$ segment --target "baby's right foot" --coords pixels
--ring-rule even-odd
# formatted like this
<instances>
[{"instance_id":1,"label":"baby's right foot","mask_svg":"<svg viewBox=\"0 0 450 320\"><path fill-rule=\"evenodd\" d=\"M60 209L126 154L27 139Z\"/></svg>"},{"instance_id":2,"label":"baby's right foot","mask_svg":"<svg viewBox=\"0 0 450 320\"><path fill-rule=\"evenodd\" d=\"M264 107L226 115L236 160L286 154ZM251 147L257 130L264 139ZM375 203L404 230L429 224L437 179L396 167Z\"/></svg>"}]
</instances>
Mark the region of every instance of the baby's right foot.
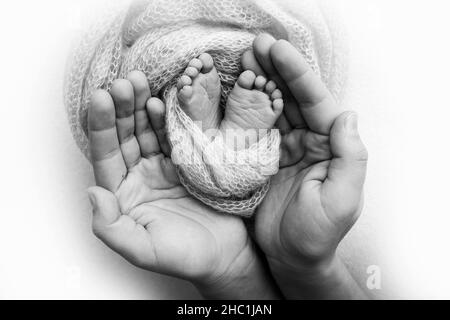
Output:
<instances>
[{"instance_id":1,"label":"baby's right foot","mask_svg":"<svg viewBox=\"0 0 450 320\"><path fill-rule=\"evenodd\" d=\"M212 58L209 54L204 53L197 58L191 60L183 75L179 80L177 84L178 94L178 98L181 106L185 113L198 124L203 131L210 129L218 129L222 116L219 106L221 94L221 86L219 77Z\"/></svg>"}]
</instances>

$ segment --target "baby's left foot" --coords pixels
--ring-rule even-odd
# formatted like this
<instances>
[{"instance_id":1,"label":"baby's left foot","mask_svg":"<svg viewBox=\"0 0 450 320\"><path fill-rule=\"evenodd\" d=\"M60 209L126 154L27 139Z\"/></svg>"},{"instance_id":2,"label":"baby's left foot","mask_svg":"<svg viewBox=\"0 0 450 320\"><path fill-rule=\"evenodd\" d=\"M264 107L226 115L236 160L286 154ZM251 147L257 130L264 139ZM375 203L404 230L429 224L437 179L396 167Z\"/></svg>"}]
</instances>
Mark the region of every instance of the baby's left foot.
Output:
<instances>
[{"instance_id":1,"label":"baby's left foot","mask_svg":"<svg viewBox=\"0 0 450 320\"><path fill-rule=\"evenodd\" d=\"M224 118L220 127L222 134L226 134L226 130L237 130L242 129L247 131L247 143L250 145L258 141L258 131L262 129L265 130L272 129L276 121L281 114L283 109L282 93L276 86L275 82L269 81L264 76L256 76L254 72L247 70L240 75L233 89L229 94L226 106ZM248 132L250 130L254 130L256 134L252 134Z\"/></svg>"},{"instance_id":2,"label":"baby's left foot","mask_svg":"<svg viewBox=\"0 0 450 320\"><path fill-rule=\"evenodd\" d=\"M183 75L179 80L177 84L178 90L178 97L181 107L192 120L196 121L203 131L210 129L217 129L219 125L221 116L221 111L219 107L221 92L221 85L219 76L214 64L213 58L207 53L204 53L197 58L191 60Z\"/></svg>"}]
</instances>

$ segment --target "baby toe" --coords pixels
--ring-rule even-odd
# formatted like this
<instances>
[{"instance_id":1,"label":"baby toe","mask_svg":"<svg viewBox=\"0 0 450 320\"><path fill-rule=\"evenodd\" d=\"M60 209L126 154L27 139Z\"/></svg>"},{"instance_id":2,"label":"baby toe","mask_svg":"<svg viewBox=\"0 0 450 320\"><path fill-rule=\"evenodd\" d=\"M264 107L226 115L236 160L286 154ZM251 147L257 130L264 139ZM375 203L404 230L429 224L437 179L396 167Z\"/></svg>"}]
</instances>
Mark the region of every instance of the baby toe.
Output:
<instances>
[{"instance_id":1,"label":"baby toe","mask_svg":"<svg viewBox=\"0 0 450 320\"><path fill-rule=\"evenodd\" d=\"M242 72L237 81L237 84L243 88L248 89L252 89L255 83L256 77L255 73L252 71L249 70Z\"/></svg>"},{"instance_id":2,"label":"baby toe","mask_svg":"<svg viewBox=\"0 0 450 320\"><path fill-rule=\"evenodd\" d=\"M274 99L272 103L272 108L274 112L277 117L281 115L284 105L284 101L281 99Z\"/></svg>"},{"instance_id":3,"label":"baby toe","mask_svg":"<svg viewBox=\"0 0 450 320\"><path fill-rule=\"evenodd\" d=\"M201 71L202 73L206 73L210 72L213 68L214 66L214 62L212 57L208 53L204 53L200 55L198 59L201 61L202 65Z\"/></svg>"},{"instance_id":4,"label":"baby toe","mask_svg":"<svg viewBox=\"0 0 450 320\"><path fill-rule=\"evenodd\" d=\"M185 75L182 75L178 81L177 86L178 90L180 90L184 87L186 86L190 86L192 84L192 80L189 76Z\"/></svg>"},{"instance_id":5,"label":"baby toe","mask_svg":"<svg viewBox=\"0 0 450 320\"><path fill-rule=\"evenodd\" d=\"M197 68L193 67L187 67L184 73L186 75L191 78L195 78L199 73L199 70Z\"/></svg>"},{"instance_id":6,"label":"baby toe","mask_svg":"<svg viewBox=\"0 0 450 320\"><path fill-rule=\"evenodd\" d=\"M274 89L277 89L276 83L274 81L270 80L271 81L268 81L265 87L265 92L270 95L276 90Z\"/></svg>"},{"instance_id":7,"label":"baby toe","mask_svg":"<svg viewBox=\"0 0 450 320\"><path fill-rule=\"evenodd\" d=\"M271 96L272 100L281 99L282 97L282 93L279 89L275 89L272 93Z\"/></svg>"},{"instance_id":8,"label":"baby toe","mask_svg":"<svg viewBox=\"0 0 450 320\"><path fill-rule=\"evenodd\" d=\"M254 83L255 89L262 91L264 89L267 82L267 79L264 77L260 75L258 76L257 76Z\"/></svg>"},{"instance_id":9,"label":"baby toe","mask_svg":"<svg viewBox=\"0 0 450 320\"><path fill-rule=\"evenodd\" d=\"M179 96L182 100L186 100L192 97L193 93L193 88L190 86L185 86L178 92Z\"/></svg>"},{"instance_id":10,"label":"baby toe","mask_svg":"<svg viewBox=\"0 0 450 320\"><path fill-rule=\"evenodd\" d=\"M199 71L201 70L203 66L202 61L197 58L192 59L189 63L188 66L188 67L192 67L197 69Z\"/></svg>"}]
</instances>

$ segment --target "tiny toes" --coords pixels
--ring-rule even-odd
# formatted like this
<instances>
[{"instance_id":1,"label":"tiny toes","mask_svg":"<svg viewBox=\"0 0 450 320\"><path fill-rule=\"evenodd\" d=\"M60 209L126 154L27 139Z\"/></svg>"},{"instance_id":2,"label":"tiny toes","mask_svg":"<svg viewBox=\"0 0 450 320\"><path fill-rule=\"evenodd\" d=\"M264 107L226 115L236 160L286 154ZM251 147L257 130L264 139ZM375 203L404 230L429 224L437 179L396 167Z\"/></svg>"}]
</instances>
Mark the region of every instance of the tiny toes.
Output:
<instances>
[{"instance_id":1,"label":"tiny toes","mask_svg":"<svg viewBox=\"0 0 450 320\"><path fill-rule=\"evenodd\" d=\"M184 86L179 92L180 97L184 99L186 99L190 98L193 94L193 88L190 86Z\"/></svg>"},{"instance_id":2,"label":"tiny toes","mask_svg":"<svg viewBox=\"0 0 450 320\"><path fill-rule=\"evenodd\" d=\"M177 95L181 108L194 122L198 122L198 125L201 130L206 130L210 128L215 128L219 125L222 111L219 107L221 96L221 84L218 72L215 68L214 62L212 56L207 53L203 53L197 57L190 60L182 75L178 80L177 87L178 90Z\"/></svg>"},{"instance_id":3,"label":"tiny toes","mask_svg":"<svg viewBox=\"0 0 450 320\"><path fill-rule=\"evenodd\" d=\"M271 96L272 100L281 99L282 99L282 93L279 89L275 89L272 93Z\"/></svg>"},{"instance_id":4,"label":"tiny toes","mask_svg":"<svg viewBox=\"0 0 450 320\"><path fill-rule=\"evenodd\" d=\"M193 79L197 77L204 66L202 61L196 58L194 58L189 62L188 66L185 70L183 75L180 78L177 84L178 91L179 90L180 90L185 86L191 86L193 82Z\"/></svg>"},{"instance_id":5,"label":"tiny toes","mask_svg":"<svg viewBox=\"0 0 450 320\"><path fill-rule=\"evenodd\" d=\"M271 81L268 81L265 88L265 92L270 95L276 90L274 89L277 89L276 83L274 81L270 80Z\"/></svg>"},{"instance_id":6,"label":"tiny toes","mask_svg":"<svg viewBox=\"0 0 450 320\"><path fill-rule=\"evenodd\" d=\"M188 67L192 67L198 70L199 71L201 70L203 65L201 61L197 58L192 59L189 63L188 66Z\"/></svg>"},{"instance_id":7,"label":"tiny toes","mask_svg":"<svg viewBox=\"0 0 450 320\"><path fill-rule=\"evenodd\" d=\"M188 76L186 75L182 75L179 80L177 84L178 91L179 90L186 86L190 86L192 83L192 79Z\"/></svg>"},{"instance_id":8,"label":"tiny toes","mask_svg":"<svg viewBox=\"0 0 450 320\"><path fill-rule=\"evenodd\" d=\"M282 99L275 99L272 103L272 107L274 111L274 113L278 116L280 115L283 109L284 105L284 103Z\"/></svg>"},{"instance_id":9,"label":"tiny toes","mask_svg":"<svg viewBox=\"0 0 450 320\"><path fill-rule=\"evenodd\" d=\"M253 71L248 70L246 71L244 71L239 77L237 81L237 84L243 88L251 90L255 84L256 76Z\"/></svg>"},{"instance_id":10,"label":"tiny toes","mask_svg":"<svg viewBox=\"0 0 450 320\"><path fill-rule=\"evenodd\" d=\"M203 73L207 73L211 71L212 70L214 66L214 62L212 57L208 53L204 53L200 55L198 59L202 64L201 72Z\"/></svg>"},{"instance_id":11,"label":"tiny toes","mask_svg":"<svg viewBox=\"0 0 450 320\"><path fill-rule=\"evenodd\" d=\"M193 78L197 76L199 74L199 70L197 68L193 67L189 67L185 70L184 74L188 76L189 77Z\"/></svg>"},{"instance_id":12,"label":"tiny toes","mask_svg":"<svg viewBox=\"0 0 450 320\"><path fill-rule=\"evenodd\" d=\"M261 76L257 76L254 83L255 89L262 91L264 88L267 82L267 79L264 77L260 75Z\"/></svg>"}]
</instances>

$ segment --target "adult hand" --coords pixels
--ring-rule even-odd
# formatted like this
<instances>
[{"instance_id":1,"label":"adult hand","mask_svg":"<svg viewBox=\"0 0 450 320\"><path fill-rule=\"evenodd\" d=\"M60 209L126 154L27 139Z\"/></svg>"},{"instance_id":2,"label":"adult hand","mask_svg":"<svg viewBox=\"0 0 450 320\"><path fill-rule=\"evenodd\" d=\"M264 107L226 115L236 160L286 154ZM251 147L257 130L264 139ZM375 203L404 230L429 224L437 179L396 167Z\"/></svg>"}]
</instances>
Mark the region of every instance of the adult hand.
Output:
<instances>
[{"instance_id":1,"label":"adult hand","mask_svg":"<svg viewBox=\"0 0 450 320\"><path fill-rule=\"evenodd\" d=\"M338 244L360 215L363 201L363 191L368 154L357 132L357 118L353 112L346 112L337 105L331 94L321 80L311 69L300 53L289 42L282 40L277 41L266 33L257 37L252 50L244 54L242 58L243 67L274 80L283 92L285 107L277 125L282 134L282 150L279 173L273 178L271 189L256 214L256 239L266 255L275 277L287 296L296 297L328 297L357 296L361 293L356 286L348 285L344 283L352 280L335 254ZM314 286L326 282L332 282L339 285L334 292L338 296L332 296L333 292L324 295L329 287L318 288ZM292 281L296 277L302 280Z\"/></svg>"},{"instance_id":2,"label":"adult hand","mask_svg":"<svg viewBox=\"0 0 450 320\"><path fill-rule=\"evenodd\" d=\"M179 182L174 166L169 157L170 151L165 136L165 106L161 100L151 97L150 91L145 74L133 71L126 79L115 80L110 92L99 90L93 94L88 115L90 150L97 186L89 189L89 197L93 205L93 231L106 244L136 266L149 270L191 280L205 296L223 298L274 298L275 294L252 245L242 220L236 217L220 214L190 196Z\"/></svg>"}]
</instances>

